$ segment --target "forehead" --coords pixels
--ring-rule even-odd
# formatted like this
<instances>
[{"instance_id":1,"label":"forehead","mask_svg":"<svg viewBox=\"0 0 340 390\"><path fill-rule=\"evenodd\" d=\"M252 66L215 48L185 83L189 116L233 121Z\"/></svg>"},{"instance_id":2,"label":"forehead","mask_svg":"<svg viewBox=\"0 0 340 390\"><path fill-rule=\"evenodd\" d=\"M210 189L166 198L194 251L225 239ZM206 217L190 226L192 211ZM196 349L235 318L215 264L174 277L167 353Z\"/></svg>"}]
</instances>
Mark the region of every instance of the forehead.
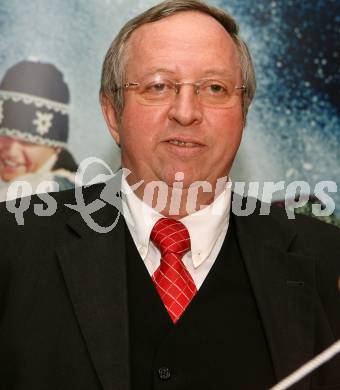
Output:
<instances>
[{"instance_id":1,"label":"forehead","mask_svg":"<svg viewBox=\"0 0 340 390\"><path fill-rule=\"evenodd\" d=\"M235 43L222 25L211 16L199 12L189 11L177 13L153 23L144 24L133 32L130 38L127 50L127 74L137 76L153 68L166 68L181 73L196 73L214 70L224 71L237 74L239 69L239 59Z\"/></svg>"},{"instance_id":2,"label":"forehead","mask_svg":"<svg viewBox=\"0 0 340 390\"><path fill-rule=\"evenodd\" d=\"M23 148L30 149L28 148L35 149L50 149L50 147L43 145L33 143L25 141L12 137L4 136L0 136L0 145L7 145L14 144L19 145Z\"/></svg>"}]
</instances>

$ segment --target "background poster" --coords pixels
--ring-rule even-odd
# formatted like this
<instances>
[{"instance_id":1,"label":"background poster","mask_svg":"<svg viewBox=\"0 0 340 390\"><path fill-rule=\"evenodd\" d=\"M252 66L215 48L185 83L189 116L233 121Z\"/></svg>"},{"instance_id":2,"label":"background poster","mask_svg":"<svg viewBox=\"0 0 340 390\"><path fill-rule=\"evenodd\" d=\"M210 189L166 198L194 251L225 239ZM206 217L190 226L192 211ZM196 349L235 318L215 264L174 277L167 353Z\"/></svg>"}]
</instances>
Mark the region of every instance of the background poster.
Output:
<instances>
[{"instance_id":1,"label":"background poster","mask_svg":"<svg viewBox=\"0 0 340 390\"><path fill-rule=\"evenodd\" d=\"M340 167L339 76L339 54L340 3L334 0L278 1L225 0L221 1L208 1L209 4L220 6L232 14L239 23L242 37L246 40L254 59L258 86L256 98L250 111L242 145L232 173L232 180L287 181L306 180L312 189L319 180L335 181L339 187ZM98 93L102 60L111 41L126 20L157 2L149 0L83 0L1 0L0 5L0 79L8 68L25 59L33 59L54 64L62 73L69 88L71 105L70 120L69 148L78 162L86 157L95 156L103 159L115 170L119 165L119 151L105 126L98 101ZM336 203L336 214L340 215L340 196L338 192L331 195Z\"/></svg>"}]
</instances>

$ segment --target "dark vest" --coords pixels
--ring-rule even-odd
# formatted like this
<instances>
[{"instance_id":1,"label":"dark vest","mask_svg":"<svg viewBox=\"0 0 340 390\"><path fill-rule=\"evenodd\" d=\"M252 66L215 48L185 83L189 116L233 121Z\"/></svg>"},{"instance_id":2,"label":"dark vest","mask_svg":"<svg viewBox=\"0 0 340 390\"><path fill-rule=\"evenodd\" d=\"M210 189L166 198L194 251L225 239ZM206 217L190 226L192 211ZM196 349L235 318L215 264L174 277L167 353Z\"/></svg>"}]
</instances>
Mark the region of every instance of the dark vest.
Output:
<instances>
[{"instance_id":1,"label":"dark vest","mask_svg":"<svg viewBox=\"0 0 340 390\"><path fill-rule=\"evenodd\" d=\"M261 390L270 388L275 382L273 367L257 307L238 244L234 224L231 219L227 235L220 252L213 266L198 292L176 325L173 324L157 293L152 281L127 229L127 251L129 303L130 358L132 390L166 389L171 390L220 390L224 389Z\"/></svg>"}]
</instances>

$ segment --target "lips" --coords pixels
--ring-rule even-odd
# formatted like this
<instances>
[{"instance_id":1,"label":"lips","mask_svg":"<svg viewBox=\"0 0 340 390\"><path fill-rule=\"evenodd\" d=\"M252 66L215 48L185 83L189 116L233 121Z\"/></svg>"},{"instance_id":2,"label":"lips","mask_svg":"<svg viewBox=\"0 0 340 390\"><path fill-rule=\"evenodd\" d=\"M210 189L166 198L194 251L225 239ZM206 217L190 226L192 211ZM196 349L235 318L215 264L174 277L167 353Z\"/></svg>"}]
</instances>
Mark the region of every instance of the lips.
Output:
<instances>
[{"instance_id":1,"label":"lips","mask_svg":"<svg viewBox=\"0 0 340 390\"><path fill-rule=\"evenodd\" d=\"M197 143L181 141L179 140L171 140L167 142L171 143L170 144L182 147L193 147L202 146L198 144Z\"/></svg>"},{"instance_id":2,"label":"lips","mask_svg":"<svg viewBox=\"0 0 340 390\"><path fill-rule=\"evenodd\" d=\"M4 167L14 169L18 168L24 165L23 163L17 162L9 159L3 158L0 159L0 165L1 163Z\"/></svg>"},{"instance_id":3,"label":"lips","mask_svg":"<svg viewBox=\"0 0 340 390\"><path fill-rule=\"evenodd\" d=\"M173 145L183 147L203 147L204 145L201 141L196 139L192 137L188 137L180 136L176 137L176 136L165 140L165 142L167 142Z\"/></svg>"},{"instance_id":4,"label":"lips","mask_svg":"<svg viewBox=\"0 0 340 390\"><path fill-rule=\"evenodd\" d=\"M196 157L206 149L206 145L202 144L202 142L193 138L180 136L178 137L173 137L165 140L163 143L166 147L166 150L170 153L179 158L183 158Z\"/></svg>"}]
</instances>

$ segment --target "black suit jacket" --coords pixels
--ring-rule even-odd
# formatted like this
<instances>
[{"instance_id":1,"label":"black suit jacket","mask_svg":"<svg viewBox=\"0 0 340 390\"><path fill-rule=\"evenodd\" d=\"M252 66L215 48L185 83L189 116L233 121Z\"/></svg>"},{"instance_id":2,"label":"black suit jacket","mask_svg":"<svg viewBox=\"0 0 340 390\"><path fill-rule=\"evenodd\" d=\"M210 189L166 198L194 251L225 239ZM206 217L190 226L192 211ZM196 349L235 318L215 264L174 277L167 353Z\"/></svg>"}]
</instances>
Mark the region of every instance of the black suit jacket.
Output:
<instances>
[{"instance_id":1,"label":"black suit jacket","mask_svg":"<svg viewBox=\"0 0 340 390\"><path fill-rule=\"evenodd\" d=\"M99 234L89 228L79 213L63 205L75 203L73 190L53 195L59 204L56 213L48 217L37 217L34 213L34 203L43 203L37 196L33 197L30 208L23 213L25 224L18 227L13 214L8 213L4 204L0 205L1 224L0 229L1 244L0 277L0 389L82 389L129 390L129 345L127 289L125 262L124 220L122 216L113 230L106 234ZM280 380L340 337L340 300L337 288L337 279L340 274L340 229L300 215L295 221L288 220L283 210L274 209L270 216L259 216L257 212L247 217L235 217L238 238L265 331L277 379ZM295 389L340 389L340 362L333 360L315 375L301 382ZM117 213L114 207L107 205L92 215L101 226L108 226L115 220ZM102 187L95 185L85 190L87 203L99 198Z\"/></svg>"}]
</instances>

